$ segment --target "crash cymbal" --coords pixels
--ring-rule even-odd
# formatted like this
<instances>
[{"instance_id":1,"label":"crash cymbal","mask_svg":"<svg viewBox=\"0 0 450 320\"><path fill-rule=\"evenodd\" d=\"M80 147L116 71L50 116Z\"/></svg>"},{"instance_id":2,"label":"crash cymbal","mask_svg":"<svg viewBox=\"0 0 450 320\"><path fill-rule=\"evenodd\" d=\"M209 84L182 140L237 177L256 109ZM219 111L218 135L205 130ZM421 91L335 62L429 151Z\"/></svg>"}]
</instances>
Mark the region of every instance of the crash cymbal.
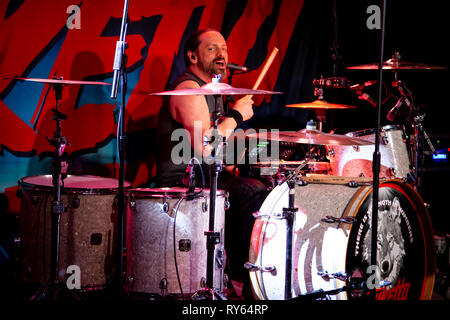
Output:
<instances>
[{"instance_id":1,"label":"crash cymbal","mask_svg":"<svg viewBox=\"0 0 450 320\"><path fill-rule=\"evenodd\" d=\"M167 95L171 96L176 95L244 95L267 94L281 94L281 92L270 91L240 88L235 88L225 83L216 83L212 82L204 85L199 88L174 90L152 93L149 94L151 95L165 96Z\"/></svg>"},{"instance_id":2,"label":"crash cymbal","mask_svg":"<svg viewBox=\"0 0 450 320\"><path fill-rule=\"evenodd\" d=\"M447 68L440 66L421 63L407 62L409 61L402 60L400 55L397 51L390 59L386 60L383 64L383 70L428 70L443 69ZM346 69L361 70L376 70L380 67L378 63L373 63L369 64L366 64L348 67Z\"/></svg>"},{"instance_id":3,"label":"crash cymbal","mask_svg":"<svg viewBox=\"0 0 450 320\"><path fill-rule=\"evenodd\" d=\"M16 77L12 77L10 78L3 78L6 79L11 79L24 81L28 81L42 83L52 84L71 85L111 85L110 83L91 81L68 80L60 79L46 79L34 78Z\"/></svg>"},{"instance_id":4,"label":"crash cymbal","mask_svg":"<svg viewBox=\"0 0 450 320\"><path fill-rule=\"evenodd\" d=\"M307 103L291 104L285 106L287 107L296 108L317 109L347 109L356 108L355 106L339 104L329 103L323 100L318 99L318 100L311 102Z\"/></svg>"},{"instance_id":5,"label":"crash cymbal","mask_svg":"<svg viewBox=\"0 0 450 320\"><path fill-rule=\"evenodd\" d=\"M325 145L372 145L373 142L360 138L352 137L344 135L329 134L316 130L305 129L298 131L288 131L256 133L250 134L246 136L253 138L257 138L260 140L267 140L283 142L296 143L302 144Z\"/></svg>"}]
</instances>

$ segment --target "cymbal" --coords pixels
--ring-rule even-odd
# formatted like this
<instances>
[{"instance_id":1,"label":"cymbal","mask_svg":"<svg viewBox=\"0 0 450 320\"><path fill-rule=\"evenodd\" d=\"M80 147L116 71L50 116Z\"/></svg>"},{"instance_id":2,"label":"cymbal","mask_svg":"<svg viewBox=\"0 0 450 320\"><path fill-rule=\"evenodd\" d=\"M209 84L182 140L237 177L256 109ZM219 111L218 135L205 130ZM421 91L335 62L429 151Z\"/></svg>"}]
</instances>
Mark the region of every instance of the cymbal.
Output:
<instances>
[{"instance_id":1,"label":"cymbal","mask_svg":"<svg viewBox=\"0 0 450 320\"><path fill-rule=\"evenodd\" d=\"M291 104L285 106L287 107L296 108L317 109L345 109L356 108L355 106L339 104L329 103L323 100L319 99L318 100L311 102L307 103Z\"/></svg>"},{"instance_id":2,"label":"cymbal","mask_svg":"<svg viewBox=\"0 0 450 320\"><path fill-rule=\"evenodd\" d=\"M267 140L284 142L304 144L323 145L370 145L374 144L373 142L360 138L345 135L329 134L316 130L304 129L299 131L281 131L276 133L270 131L263 134L255 133L247 135L248 137L257 138L261 140Z\"/></svg>"},{"instance_id":3,"label":"cymbal","mask_svg":"<svg viewBox=\"0 0 450 320\"><path fill-rule=\"evenodd\" d=\"M447 69L444 67L440 66L421 63L417 63L401 60L398 56L394 55L391 59L386 60L383 64L383 70L428 70ZM366 64L348 67L346 69L361 70L377 70L379 67L379 63L373 63L369 64Z\"/></svg>"},{"instance_id":4,"label":"cymbal","mask_svg":"<svg viewBox=\"0 0 450 320\"><path fill-rule=\"evenodd\" d=\"M16 80L27 81L43 83L51 84L72 85L111 85L110 83L91 81L70 80L58 79L46 79L34 78L16 77L12 77L10 78L3 78L6 79L12 79Z\"/></svg>"},{"instance_id":5,"label":"cymbal","mask_svg":"<svg viewBox=\"0 0 450 320\"><path fill-rule=\"evenodd\" d=\"M282 94L282 92L269 91L263 90L248 89L242 88L235 88L225 83L216 83L212 82L204 85L199 88L174 90L158 92L154 93L150 93L150 95L154 95L163 96L167 95L171 96L176 95L244 95L267 94Z\"/></svg>"}]
</instances>

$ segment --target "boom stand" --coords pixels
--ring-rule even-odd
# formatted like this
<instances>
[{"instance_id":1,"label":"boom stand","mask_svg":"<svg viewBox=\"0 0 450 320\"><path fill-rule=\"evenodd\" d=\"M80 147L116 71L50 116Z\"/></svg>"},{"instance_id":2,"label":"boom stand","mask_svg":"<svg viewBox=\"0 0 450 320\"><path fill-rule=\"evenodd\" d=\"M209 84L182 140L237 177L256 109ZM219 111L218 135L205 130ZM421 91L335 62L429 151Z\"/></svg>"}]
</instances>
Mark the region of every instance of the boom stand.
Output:
<instances>
[{"instance_id":1,"label":"boom stand","mask_svg":"<svg viewBox=\"0 0 450 320\"><path fill-rule=\"evenodd\" d=\"M209 142L212 147L211 152L210 177L210 193L209 216L209 230L205 232L207 239L207 259L206 282L206 286L195 293L191 298L195 300L227 300L224 296L214 288L214 269L215 247L216 245L220 244L221 239L220 232L215 232L215 213L217 188L218 174L222 169L222 163L216 159L217 152L220 147L223 143L223 137L219 135L219 133L217 129L218 121L221 115L217 109L218 104L221 98L221 95L214 95L215 101L215 110L212 114L213 122L213 130L211 136L215 139L214 143L218 145L219 148L216 149L215 145L211 144L211 139Z\"/></svg>"},{"instance_id":2,"label":"boom stand","mask_svg":"<svg viewBox=\"0 0 450 320\"><path fill-rule=\"evenodd\" d=\"M118 141L119 167L118 190L118 234L117 261L117 270L114 271L113 278L113 290L117 292L119 298L122 293L124 273L124 256L125 252L124 248L126 224L126 207L124 190L125 168L126 137L124 128L126 95L127 89L127 71L126 67L127 61L127 57L125 51L127 47L126 39L128 23L128 0L124 0L124 4L122 21L119 41L117 41L115 55L113 70L113 80L111 94L111 99L116 99L118 91L119 79L121 86L121 95L120 112L117 137Z\"/></svg>"}]
</instances>

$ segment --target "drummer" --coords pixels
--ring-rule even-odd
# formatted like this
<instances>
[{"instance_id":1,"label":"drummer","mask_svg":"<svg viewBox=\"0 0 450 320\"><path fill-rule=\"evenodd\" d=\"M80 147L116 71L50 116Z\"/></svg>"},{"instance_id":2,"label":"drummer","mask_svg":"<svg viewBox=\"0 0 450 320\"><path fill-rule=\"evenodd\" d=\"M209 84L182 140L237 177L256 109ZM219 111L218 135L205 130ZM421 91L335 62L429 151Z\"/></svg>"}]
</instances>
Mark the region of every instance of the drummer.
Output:
<instances>
[{"instance_id":1,"label":"drummer","mask_svg":"<svg viewBox=\"0 0 450 320\"><path fill-rule=\"evenodd\" d=\"M205 147L201 138L211 136L213 120L211 116L215 108L223 114L224 108L222 101L216 105L214 96L208 95L201 96L195 95L173 95L165 98L159 114L157 142L159 146L157 154L157 184L162 187L186 186L186 178L187 160L193 156L201 161L207 189L209 186L209 169L203 160L211 153L211 147L208 143ZM229 192L230 209L226 213L225 236L225 247L227 259L227 267L225 271L229 276L230 280L243 284L242 296L237 289L237 294L251 300L252 296L248 273L243 266L248 260L249 247L252 228L254 222L253 213L258 211L268 192L264 184L257 180L238 176L227 167L219 173L218 182L218 188ZM220 76L223 81L227 76L227 65L228 61L227 44L223 36L218 32L212 29L201 29L190 36L185 45L184 54L186 70L172 85L172 90L185 89L194 89L211 82L213 77ZM247 96L238 100L230 106L228 116L219 120L217 128L220 135L226 139L242 122L250 119L253 115L253 100ZM172 135L177 129L177 138L181 128L182 135L181 141L190 141L190 155L184 155L184 161L180 161L178 152L173 152L180 141L173 141ZM196 178L197 186L201 185L200 171L196 170ZM196 139L198 132L202 132L200 139Z\"/></svg>"}]
</instances>

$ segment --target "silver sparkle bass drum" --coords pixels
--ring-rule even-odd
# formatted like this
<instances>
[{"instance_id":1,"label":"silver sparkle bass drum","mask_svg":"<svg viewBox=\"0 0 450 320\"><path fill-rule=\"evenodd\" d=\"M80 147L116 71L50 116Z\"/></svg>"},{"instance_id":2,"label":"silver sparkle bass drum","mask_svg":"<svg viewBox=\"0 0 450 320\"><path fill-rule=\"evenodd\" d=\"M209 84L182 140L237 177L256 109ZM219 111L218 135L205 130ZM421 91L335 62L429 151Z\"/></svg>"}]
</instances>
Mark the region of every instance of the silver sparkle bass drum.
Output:
<instances>
[{"instance_id":1,"label":"silver sparkle bass drum","mask_svg":"<svg viewBox=\"0 0 450 320\"><path fill-rule=\"evenodd\" d=\"M361 179L355 183L344 177L339 177L315 175L314 177L304 177L307 185L295 185L295 205L298 209L295 219L292 260L293 266L292 297L304 297L317 290L327 291L341 288L348 285L349 277L358 277L362 282L387 283L390 285L376 288L376 299L384 300L391 299L429 299L432 293L434 280L434 267L433 232L429 216L419 195L408 185L398 180L385 180L380 182L379 196L377 265L369 268L371 259L370 246L372 187L368 179ZM273 189L263 204L254 225L251 239L249 261L253 268L249 271L254 294L257 299L285 300L286 236L286 221L281 215L283 208L288 207L289 186L285 183ZM350 291L327 296L331 299L352 299L356 297Z\"/></svg>"}]
</instances>

